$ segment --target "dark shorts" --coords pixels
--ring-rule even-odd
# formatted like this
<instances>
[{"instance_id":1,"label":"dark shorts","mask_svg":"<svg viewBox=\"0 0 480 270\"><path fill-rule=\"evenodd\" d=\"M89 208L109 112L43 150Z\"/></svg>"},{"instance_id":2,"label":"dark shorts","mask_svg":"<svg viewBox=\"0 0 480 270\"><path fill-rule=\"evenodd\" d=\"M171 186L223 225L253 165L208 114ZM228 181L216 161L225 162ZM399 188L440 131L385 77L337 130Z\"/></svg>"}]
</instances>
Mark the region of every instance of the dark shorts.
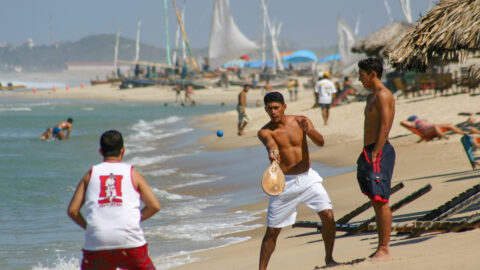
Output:
<instances>
[{"instance_id":1,"label":"dark shorts","mask_svg":"<svg viewBox=\"0 0 480 270\"><path fill-rule=\"evenodd\" d=\"M83 270L114 270L118 268L133 270L154 270L156 269L148 255L147 244L137 248L107 250L92 251L83 250L83 258L81 268Z\"/></svg>"},{"instance_id":2,"label":"dark shorts","mask_svg":"<svg viewBox=\"0 0 480 270\"><path fill-rule=\"evenodd\" d=\"M357 161L357 178L361 191L369 197L374 202L379 201L388 203L390 194L391 180L393 172L395 160L395 151L392 145L387 141L378 155L376 162L373 165L371 156L374 144L366 146L360 155Z\"/></svg>"},{"instance_id":3,"label":"dark shorts","mask_svg":"<svg viewBox=\"0 0 480 270\"><path fill-rule=\"evenodd\" d=\"M323 109L329 109L331 104L327 104L319 103L320 107Z\"/></svg>"}]
</instances>

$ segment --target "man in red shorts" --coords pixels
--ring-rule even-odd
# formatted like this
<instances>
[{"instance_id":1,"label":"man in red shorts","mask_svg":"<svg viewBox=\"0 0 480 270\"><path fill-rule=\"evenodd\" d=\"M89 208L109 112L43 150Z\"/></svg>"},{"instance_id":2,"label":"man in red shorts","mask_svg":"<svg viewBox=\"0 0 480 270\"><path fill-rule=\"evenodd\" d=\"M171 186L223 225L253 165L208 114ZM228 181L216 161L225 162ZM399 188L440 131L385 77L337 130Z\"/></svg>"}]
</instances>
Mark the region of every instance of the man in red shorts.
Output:
<instances>
[{"instance_id":1,"label":"man in red shorts","mask_svg":"<svg viewBox=\"0 0 480 270\"><path fill-rule=\"evenodd\" d=\"M365 117L364 128L364 148L357 161L357 179L361 189L372 201L372 205L375 211L379 238L377 250L370 256L372 260L387 260L391 259L389 248L392 217L390 208L388 204L390 193L391 180L393 172L395 160L395 150L388 141L388 137L393 122L395 110L395 102L392 94L382 83L381 78L383 71L383 65L381 60L374 58L368 58L358 62L359 72L359 79L362 83L364 87L369 89L373 92L367 96L367 102L364 113Z\"/></svg>"},{"instance_id":2,"label":"man in red shorts","mask_svg":"<svg viewBox=\"0 0 480 270\"><path fill-rule=\"evenodd\" d=\"M145 179L130 165L121 162L125 151L122 135L117 131L111 130L102 134L100 141L100 153L104 158L103 162L92 167L80 181L68 208L68 214L73 221L81 227L86 230L81 269L112 270L119 268L126 269L151 270L155 268L148 255L147 244L139 223L149 218L160 210L160 205ZM84 206L85 219L81 214L80 209ZM145 206L141 209L141 201Z\"/></svg>"}]
</instances>

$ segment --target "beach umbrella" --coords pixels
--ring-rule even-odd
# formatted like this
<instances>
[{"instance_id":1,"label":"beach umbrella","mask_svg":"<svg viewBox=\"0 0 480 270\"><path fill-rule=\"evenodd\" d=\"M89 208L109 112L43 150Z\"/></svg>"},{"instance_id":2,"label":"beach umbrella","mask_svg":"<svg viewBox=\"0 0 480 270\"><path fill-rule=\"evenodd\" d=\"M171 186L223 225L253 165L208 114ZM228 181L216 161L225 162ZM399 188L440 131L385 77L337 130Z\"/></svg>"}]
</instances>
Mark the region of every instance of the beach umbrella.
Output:
<instances>
[{"instance_id":1,"label":"beach umbrella","mask_svg":"<svg viewBox=\"0 0 480 270\"><path fill-rule=\"evenodd\" d=\"M387 58L389 52L393 50L395 47L401 40L406 33L413 25L406 22L401 22L397 21L385 26L374 32L368 36L364 39L354 44L352 48L352 52L359 53L364 53L369 56L372 56L382 58Z\"/></svg>"},{"instance_id":2,"label":"beach umbrella","mask_svg":"<svg viewBox=\"0 0 480 270\"><path fill-rule=\"evenodd\" d=\"M323 63L333 61L340 60L341 58L340 54L331 54L333 55L329 55L317 61L319 62L316 63Z\"/></svg>"},{"instance_id":3,"label":"beach umbrella","mask_svg":"<svg viewBox=\"0 0 480 270\"><path fill-rule=\"evenodd\" d=\"M295 51L295 52L282 58L282 62L289 63L304 63L317 61L317 56L312 51L306 50L298 50L300 51Z\"/></svg>"},{"instance_id":4,"label":"beach umbrella","mask_svg":"<svg viewBox=\"0 0 480 270\"><path fill-rule=\"evenodd\" d=\"M477 54L480 47L480 0L444 0L438 2L434 7L418 20L415 26L409 29L396 48L390 53L389 58L393 66L399 69L414 69L420 71L424 71L429 65L443 62L462 61L471 56Z\"/></svg>"}]
</instances>

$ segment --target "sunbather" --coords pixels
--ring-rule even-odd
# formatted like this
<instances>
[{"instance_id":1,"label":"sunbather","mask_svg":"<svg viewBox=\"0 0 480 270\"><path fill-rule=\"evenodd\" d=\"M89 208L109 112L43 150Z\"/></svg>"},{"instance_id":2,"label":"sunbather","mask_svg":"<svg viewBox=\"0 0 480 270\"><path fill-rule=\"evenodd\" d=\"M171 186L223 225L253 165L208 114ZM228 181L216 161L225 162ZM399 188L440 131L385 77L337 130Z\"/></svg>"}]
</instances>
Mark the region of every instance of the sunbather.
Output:
<instances>
[{"instance_id":1,"label":"sunbather","mask_svg":"<svg viewBox=\"0 0 480 270\"><path fill-rule=\"evenodd\" d=\"M452 124L448 123L449 124L436 124L424 119L420 119L415 115L411 115L407 120L403 120L399 123L404 127L416 130L421 134L421 138L418 142L425 140L431 140L438 137L439 138L449 139L450 138L443 133L446 131L451 131L455 133L462 134L462 135L466 133Z\"/></svg>"}]
</instances>

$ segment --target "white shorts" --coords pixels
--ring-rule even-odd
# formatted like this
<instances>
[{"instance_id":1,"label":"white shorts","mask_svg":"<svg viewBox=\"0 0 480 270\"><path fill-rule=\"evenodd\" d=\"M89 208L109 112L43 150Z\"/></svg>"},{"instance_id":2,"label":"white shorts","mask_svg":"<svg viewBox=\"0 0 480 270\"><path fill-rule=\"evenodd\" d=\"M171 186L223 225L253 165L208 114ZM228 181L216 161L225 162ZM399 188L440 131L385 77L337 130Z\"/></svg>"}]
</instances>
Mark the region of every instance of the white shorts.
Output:
<instances>
[{"instance_id":1,"label":"white shorts","mask_svg":"<svg viewBox=\"0 0 480 270\"><path fill-rule=\"evenodd\" d=\"M314 170L310 168L307 172L296 175L285 175L286 178L285 189L279 196L270 196L267 219L267 226L273 228L282 228L294 224L296 218L298 205L302 203L309 207L313 211L317 213L328 209L332 209L332 205L328 195L322 184L323 180L321 176Z\"/></svg>"}]
</instances>

